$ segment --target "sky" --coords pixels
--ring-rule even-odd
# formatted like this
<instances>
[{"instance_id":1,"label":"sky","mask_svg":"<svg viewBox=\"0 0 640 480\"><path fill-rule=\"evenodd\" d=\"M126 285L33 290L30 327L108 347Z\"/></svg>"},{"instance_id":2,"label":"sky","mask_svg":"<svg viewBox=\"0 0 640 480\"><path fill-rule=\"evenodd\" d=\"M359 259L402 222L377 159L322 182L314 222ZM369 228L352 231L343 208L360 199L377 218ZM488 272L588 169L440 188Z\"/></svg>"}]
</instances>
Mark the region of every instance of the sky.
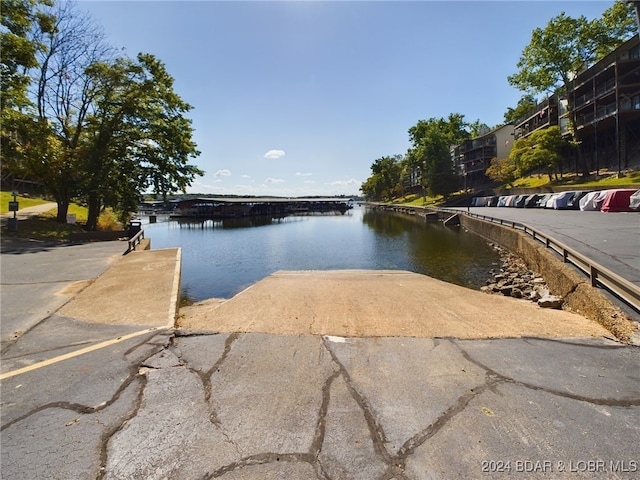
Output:
<instances>
[{"instance_id":1,"label":"sky","mask_svg":"<svg viewBox=\"0 0 640 480\"><path fill-rule=\"evenodd\" d=\"M470 122L478 120L492 127L502 123L508 107L515 107L523 93L508 84L507 77L517 72L517 63L535 28L544 28L549 20L563 12L572 17L598 18L614 1L339 1L82 1L77 2L78 9L89 12L102 26L108 42L133 59L140 52L154 54L174 77L174 91L194 108L186 116L191 119L200 156L190 161L206 172L195 180L186 192L207 195L243 195L308 196L357 195L363 182L370 176L372 163L383 156L405 154L410 145L408 130L421 119L444 118L457 112Z\"/></svg>"}]
</instances>

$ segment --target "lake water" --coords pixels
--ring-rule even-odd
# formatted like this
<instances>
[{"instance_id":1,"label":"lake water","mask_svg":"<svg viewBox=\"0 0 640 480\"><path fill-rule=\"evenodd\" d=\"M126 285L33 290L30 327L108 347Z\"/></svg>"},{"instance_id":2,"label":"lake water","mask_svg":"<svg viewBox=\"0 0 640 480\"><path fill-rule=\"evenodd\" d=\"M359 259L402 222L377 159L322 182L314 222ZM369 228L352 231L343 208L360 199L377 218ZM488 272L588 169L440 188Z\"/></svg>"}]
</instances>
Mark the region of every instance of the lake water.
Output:
<instances>
[{"instance_id":1,"label":"lake water","mask_svg":"<svg viewBox=\"0 0 640 480\"><path fill-rule=\"evenodd\" d=\"M345 214L293 216L276 219L259 217L216 221L169 220L149 225L143 217L144 236L150 238L153 249L172 247L182 247L182 291L195 301L210 298L230 298L250 285L279 270L332 270L336 269L407 270L478 290L489 276L489 271L500 258L485 240L459 227L446 227L439 223L426 223L422 217L375 211L361 207L357 207Z\"/></svg>"}]
</instances>

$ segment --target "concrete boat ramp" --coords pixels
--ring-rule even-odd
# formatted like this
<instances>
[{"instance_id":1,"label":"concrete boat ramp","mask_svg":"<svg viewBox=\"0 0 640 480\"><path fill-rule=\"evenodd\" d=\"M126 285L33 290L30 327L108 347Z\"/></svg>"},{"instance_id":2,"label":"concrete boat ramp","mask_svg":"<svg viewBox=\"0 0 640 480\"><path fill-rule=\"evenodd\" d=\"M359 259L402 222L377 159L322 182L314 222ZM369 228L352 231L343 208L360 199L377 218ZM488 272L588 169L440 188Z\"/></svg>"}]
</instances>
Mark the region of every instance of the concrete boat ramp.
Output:
<instances>
[{"instance_id":1,"label":"concrete boat ramp","mask_svg":"<svg viewBox=\"0 0 640 480\"><path fill-rule=\"evenodd\" d=\"M211 300L180 310L176 327L167 324L179 290L176 280L179 250L154 250L126 255L76 295L63 308L23 334L2 355L2 475L7 478L210 479L362 479L503 478L520 475L524 478L637 478L640 468L640 354L638 348L615 342L601 325L571 312L545 310L523 300L491 296L412 273L397 271L277 272L229 300ZM87 344L78 340L78 331L87 332L93 350L46 365L41 361ZM15 373L21 365L29 365L25 372Z\"/></svg>"},{"instance_id":2,"label":"concrete boat ramp","mask_svg":"<svg viewBox=\"0 0 640 480\"><path fill-rule=\"evenodd\" d=\"M337 271L285 271L277 272L228 300L211 300L181 309L178 325L182 328L232 333L237 332L268 333L282 335L328 335L350 337L419 337L494 338L532 336L573 337L605 337L611 334L601 326L579 315L559 310L544 310L534 303L501 296L493 296L407 271L385 271L341 270Z\"/></svg>"}]
</instances>

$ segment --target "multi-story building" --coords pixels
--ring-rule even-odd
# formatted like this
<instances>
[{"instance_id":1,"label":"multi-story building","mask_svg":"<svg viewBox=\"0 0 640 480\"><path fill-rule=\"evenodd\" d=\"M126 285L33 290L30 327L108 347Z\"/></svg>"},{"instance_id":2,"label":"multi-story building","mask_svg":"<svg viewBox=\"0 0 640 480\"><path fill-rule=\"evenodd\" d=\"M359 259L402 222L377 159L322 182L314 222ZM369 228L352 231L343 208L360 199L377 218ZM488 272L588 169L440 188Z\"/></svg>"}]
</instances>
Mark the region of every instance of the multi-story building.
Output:
<instances>
[{"instance_id":1,"label":"multi-story building","mask_svg":"<svg viewBox=\"0 0 640 480\"><path fill-rule=\"evenodd\" d=\"M493 158L507 158L512 147L514 136L514 129L512 124L507 124L493 130L484 132L475 138L466 140L452 149L453 160L464 180L464 189L468 188L477 187L486 183L487 179L485 172L490 165Z\"/></svg>"},{"instance_id":2,"label":"multi-story building","mask_svg":"<svg viewBox=\"0 0 640 480\"><path fill-rule=\"evenodd\" d=\"M574 110L577 133L582 154L587 161L589 169L596 172L605 167L620 170L640 162L640 39L636 35L591 67L575 77L568 95ZM533 109L516 125L514 134L516 139L527 136L535 131L554 125L559 125L562 134L567 138L570 134L570 112L567 107L568 99L554 95L547 98Z\"/></svg>"},{"instance_id":3,"label":"multi-story building","mask_svg":"<svg viewBox=\"0 0 640 480\"><path fill-rule=\"evenodd\" d=\"M591 159L590 170L598 171L601 166L620 170L640 161L640 39L636 35L589 69L577 76L570 94L573 101L578 136L582 142L582 152Z\"/></svg>"}]
</instances>

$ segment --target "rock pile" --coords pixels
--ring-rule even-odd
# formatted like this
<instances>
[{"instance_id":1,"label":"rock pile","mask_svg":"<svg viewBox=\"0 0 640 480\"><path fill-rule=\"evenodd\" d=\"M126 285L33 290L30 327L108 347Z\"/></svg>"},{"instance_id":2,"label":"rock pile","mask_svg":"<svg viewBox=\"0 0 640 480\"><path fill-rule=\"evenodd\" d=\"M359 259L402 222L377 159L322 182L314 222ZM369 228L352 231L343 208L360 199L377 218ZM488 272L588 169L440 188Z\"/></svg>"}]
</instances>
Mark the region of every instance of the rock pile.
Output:
<instances>
[{"instance_id":1,"label":"rock pile","mask_svg":"<svg viewBox=\"0 0 640 480\"><path fill-rule=\"evenodd\" d=\"M489 243L500 254L501 266L490 270L491 278L486 281L487 285L480 288L484 292L492 294L498 294L525 299L536 302L543 308L562 308L563 298L551 294L545 280L539 275L529 269L527 265L522 259L496 244Z\"/></svg>"}]
</instances>

